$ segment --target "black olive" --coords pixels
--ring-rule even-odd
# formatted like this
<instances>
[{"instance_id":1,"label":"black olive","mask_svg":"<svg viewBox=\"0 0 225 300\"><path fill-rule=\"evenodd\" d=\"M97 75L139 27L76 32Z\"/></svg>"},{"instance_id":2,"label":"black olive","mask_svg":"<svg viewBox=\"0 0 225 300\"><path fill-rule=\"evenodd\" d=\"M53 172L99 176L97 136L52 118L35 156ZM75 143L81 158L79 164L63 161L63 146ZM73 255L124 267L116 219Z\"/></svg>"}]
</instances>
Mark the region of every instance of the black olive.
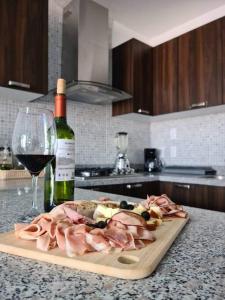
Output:
<instances>
[{"instance_id":1,"label":"black olive","mask_svg":"<svg viewBox=\"0 0 225 300\"><path fill-rule=\"evenodd\" d=\"M129 204L127 208L129 210L133 210L134 209L134 205L130 204Z\"/></svg>"},{"instance_id":2,"label":"black olive","mask_svg":"<svg viewBox=\"0 0 225 300\"><path fill-rule=\"evenodd\" d=\"M96 225L97 225L97 228L101 228L102 229L106 227L107 223L108 222L103 221L99 221Z\"/></svg>"},{"instance_id":3,"label":"black olive","mask_svg":"<svg viewBox=\"0 0 225 300\"><path fill-rule=\"evenodd\" d=\"M150 214L146 211L145 211L141 213L141 215L147 222L150 218Z\"/></svg>"},{"instance_id":4,"label":"black olive","mask_svg":"<svg viewBox=\"0 0 225 300\"><path fill-rule=\"evenodd\" d=\"M128 203L125 201L121 201L120 204L120 208L123 209L128 209Z\"/></svg>"},{"instance_id":5,"label":"black olive","mask_svg":"<svg viewBox=\"0 0 225 300\"><path fill-rule=\"evenodd\" d=\"M96 223L94 224L86 224L90 227L97 228L97 224Z\"/></svg>"}]
</instances>

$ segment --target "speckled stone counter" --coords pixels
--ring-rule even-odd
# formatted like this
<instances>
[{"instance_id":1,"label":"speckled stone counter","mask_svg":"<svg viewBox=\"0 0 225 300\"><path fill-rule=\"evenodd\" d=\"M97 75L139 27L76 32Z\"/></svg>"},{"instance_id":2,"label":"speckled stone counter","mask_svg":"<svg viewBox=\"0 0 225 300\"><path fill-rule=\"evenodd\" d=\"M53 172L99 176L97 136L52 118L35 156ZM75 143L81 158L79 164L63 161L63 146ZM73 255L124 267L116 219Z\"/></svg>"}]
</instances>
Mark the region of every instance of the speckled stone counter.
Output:
<instances>
[{"instance_id":1,"label":"speckled stone counter","mask_svg":"<svg viewBox=\"0 0 225 300\"><path fill-rule=\"evenodd\" d=\"M225 186L225 176L219 176L216 178L209 178L201 176L189 175L166 174L152 175L154 174L144 174L140 173L133 175L128 175L116 177L116 176L103 177L87 179L88 180L82 180L78 178L76 180L76 186L79 187L91 186L104 185L121 184L132 183L144 182L161 181L173 182L180 183L195 184L215 186Z\"/></svg>"},{"instance_id":2,"label":"speckled stone counter","mask_svg":"<svg viewBox=\"0 0 225 300\"><path fill-rule=\"evenodd\" d=\"M187 207L191 220L180 234L155 271L149 278L133 281L128 281L76 270L0 253L0 299L32 299L36 300L43 299L89 299L94 300L103 299L107 300L126 299L158 299L184 299L188 300L195 299L225 299L225 213L210 211ZM18 214L31 204L31 193L20 186L20 193L15 189L0 191L0 231L4 232L11 229ZM87 190L75 189L75 199L94 199L106 194ZM114 195L110 195L113 200L128 199L132 202L137 199ZM43 192L40 186L39 191L39 200L43 200Z\"/></svg>"}]
</instances>

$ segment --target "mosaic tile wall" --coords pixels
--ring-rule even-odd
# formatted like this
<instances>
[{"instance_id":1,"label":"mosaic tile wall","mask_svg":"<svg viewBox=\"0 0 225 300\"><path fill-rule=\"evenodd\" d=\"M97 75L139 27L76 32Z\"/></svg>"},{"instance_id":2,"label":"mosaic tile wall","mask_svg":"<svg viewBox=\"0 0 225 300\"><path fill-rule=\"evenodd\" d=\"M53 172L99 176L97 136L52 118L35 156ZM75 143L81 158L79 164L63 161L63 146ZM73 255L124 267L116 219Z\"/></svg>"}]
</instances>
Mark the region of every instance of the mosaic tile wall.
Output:
<instances>
[{"instance_id":1,"label":"mosaic tile wall","mask_svg":"<svg viewBox=\"0 0 225 300\"><path fill-rule=\"evenodd\" d=\"M150 139L149 128L149 122L142 123L135 121L129 121L111 117L112 113L112 109L111 105L107 106L101 106L78 103L68 101L67 106L68 118L68 122L75 132L76 138L76 164L113 164L116 156L116 151L114 143L114 137L116 132L121 131L127 131L129 134L129 147L128 154L131 163L143 163L143 149L149 146ZM61 37L62 9L59 0L50 0L49 3L49 88L55 87L56 79L60 76L61 54ZM19 106L28 104L25 102L12 101L9 96L8 100L0 97L0 145L11 144L11 137L16 116ZM53 102L49 98L49 101L33 104L31 105L53 109Z\"/></svg>"},{"instance_id":2,"label":"mosaic tile wall","mask_svg":"<svg viewBox=\"0 0 225 300\"><path fill-rule=\"evenodd\" d=\"M200 165L225 166L225 113L219 113L217 114L210 114L206 116L193 117L181 119L151 122L150 129L150 145L161 150L161 156L167 165L177 164L178 165Z\"/></svg>"}]
</instances>

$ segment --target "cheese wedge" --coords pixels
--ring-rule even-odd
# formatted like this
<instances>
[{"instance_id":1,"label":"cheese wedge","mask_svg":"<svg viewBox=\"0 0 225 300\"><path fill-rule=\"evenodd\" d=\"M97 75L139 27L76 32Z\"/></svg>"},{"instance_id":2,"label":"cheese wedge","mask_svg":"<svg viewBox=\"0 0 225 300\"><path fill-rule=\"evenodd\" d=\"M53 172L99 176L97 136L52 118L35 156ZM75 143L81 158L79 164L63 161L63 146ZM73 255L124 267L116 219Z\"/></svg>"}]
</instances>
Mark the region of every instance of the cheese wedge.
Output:
<instances>
[{"instance_id":1,"label":"cheese wedge","mask_svg":"<svg viewBox=\"0 0 225 300\"><path fill-rule=\"evenodd\" d=\"M115 208L105 207L104 205L100 205L100 203L95 210L94 215L94 219L96 220L98 218L110 218L115 214L119 212L120 210L119 208Z\"/></svg>"}]
</instances>

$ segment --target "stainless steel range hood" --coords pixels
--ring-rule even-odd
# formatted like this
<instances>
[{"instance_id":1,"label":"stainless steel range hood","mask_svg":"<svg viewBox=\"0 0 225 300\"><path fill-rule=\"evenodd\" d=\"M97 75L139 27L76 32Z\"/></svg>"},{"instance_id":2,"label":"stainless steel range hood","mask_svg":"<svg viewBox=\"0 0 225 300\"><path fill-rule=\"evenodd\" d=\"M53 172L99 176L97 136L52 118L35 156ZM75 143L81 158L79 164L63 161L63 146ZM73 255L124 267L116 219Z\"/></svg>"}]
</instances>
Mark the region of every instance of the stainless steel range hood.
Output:
<instances>
[{"instance_id":1,"label":"stainless steel range hood","mask_svg":"<svg viewBox=\"0 0 225 300\"><path fill-rule=\"evenodd\" d=\"M89 0L72 0L63 10L63 23L62 46L62 63L61 76L68 82L67 89L67 97L72 100L95 104L108 104L114 102L131 98L130 95L109 85L109 40L110 36L108 20L108 10L94 2Z\"/></svg>"}]
</instances>

